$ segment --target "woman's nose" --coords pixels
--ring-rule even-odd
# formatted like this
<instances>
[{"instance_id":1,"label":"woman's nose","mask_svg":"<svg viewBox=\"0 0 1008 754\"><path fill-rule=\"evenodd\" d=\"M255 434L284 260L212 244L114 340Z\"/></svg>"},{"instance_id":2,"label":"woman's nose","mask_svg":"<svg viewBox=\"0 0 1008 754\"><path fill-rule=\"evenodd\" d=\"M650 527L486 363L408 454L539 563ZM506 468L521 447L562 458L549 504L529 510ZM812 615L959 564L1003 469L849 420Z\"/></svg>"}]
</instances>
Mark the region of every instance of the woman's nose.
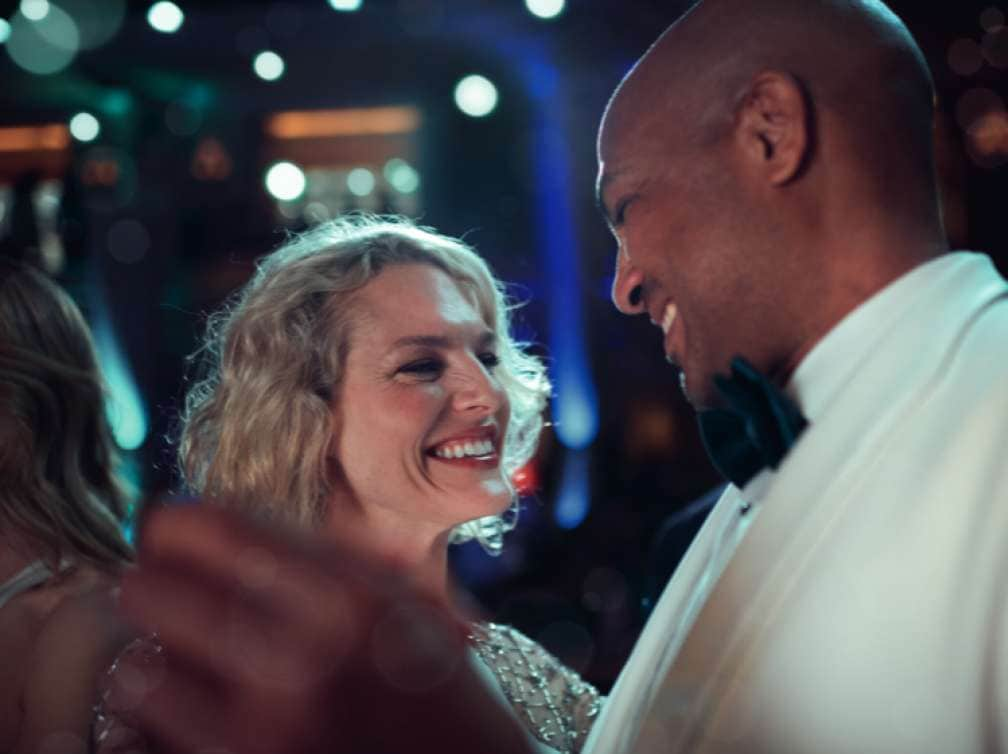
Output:
<instances>
[{"instance_id":1,"label":"woman's nose","mask_svg":"<svg viewBox=\"0 0 1008 754\"><path fill-rule=\"evenodd\" d=\"M469 412L481 411L488 415L496 413L500 408L504 400L504 391L497 379L478 361L476 361L459 376L459 381L454 397L455 406L457 410Z\"/></svg>"}]
</instances>

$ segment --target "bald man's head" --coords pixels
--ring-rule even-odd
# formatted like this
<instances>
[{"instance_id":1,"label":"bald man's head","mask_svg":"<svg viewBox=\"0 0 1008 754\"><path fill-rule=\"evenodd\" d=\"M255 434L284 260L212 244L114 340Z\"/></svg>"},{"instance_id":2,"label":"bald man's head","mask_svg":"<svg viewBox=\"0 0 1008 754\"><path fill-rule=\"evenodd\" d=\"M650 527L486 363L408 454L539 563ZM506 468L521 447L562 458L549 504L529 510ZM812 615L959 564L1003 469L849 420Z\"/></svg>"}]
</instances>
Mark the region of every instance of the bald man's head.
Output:
<instances>
[{"instance_id":1,"label":"bald man's head","mask_svg":"<svg viewBox=\"0 0 1008 754\"><path fill-rule=\"evenodd\" d=\"M613 300L624 313L647 313L664 327L666 354L683 367L687 395L698 405L709 403L710 376L726 369L732 355L740 352L769 372L784 376L837 319L925 255L933 253L942 233L935 186L932 150L933 84L923 56L903 23L877 0L703 0L666 31L625 78L610 101L599 132L599 201L620 246ZM844 242L856 249L839 255Z\"/></svg>"},{"instance_id":2,"label":"bald man's head","mask_svg":"<svg viewBox=\"0 0 1008 754\"><path fill-rule=\"evenodd\" d=\"M763 69L791 73L806 91L812 105L844 119L852 137L860 141L881 140L885 131L899 131L904 140L911 136L927 152L917 158L930 160L933 85L926 61L903 22L878 0L703 0L692 7L657 40L618 87L607 108L602 136L633 128L652 126L666 130L675 123L675 135L703 147L726 133L753 77Z\"/></svg>"}]
</instances>

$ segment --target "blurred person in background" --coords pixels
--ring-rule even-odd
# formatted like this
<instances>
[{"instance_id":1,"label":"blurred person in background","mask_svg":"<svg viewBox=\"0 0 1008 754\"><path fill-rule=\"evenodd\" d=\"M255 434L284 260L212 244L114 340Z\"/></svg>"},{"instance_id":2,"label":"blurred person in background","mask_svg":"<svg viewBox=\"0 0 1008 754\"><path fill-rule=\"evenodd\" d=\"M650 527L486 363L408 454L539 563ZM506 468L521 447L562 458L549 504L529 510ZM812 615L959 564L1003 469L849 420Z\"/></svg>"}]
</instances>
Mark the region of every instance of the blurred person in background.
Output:
<instances>
[{"instance_id":1,"label":"blurred person in background","mask_svg":"<svg viewBox=\"0 0 1008 754\"><path fill-rule=\"evenodd\" d=\"M510 478L534 453L550 388L543 365L510 337L508 301L485 262L468 245L402 219L354 215L317 226L265 257L252 281L211 322L203 354L207 374L189 391L180 447L181 467L190 491L208 502L244 511L268 525L310 531L335 544L348 539L442 604L453 603L446 562L448 544L476 538L490 554L498 554L517 513L517 496ZM469 659L500 705L510 708L529 736L528 744L544 752L578 752L600 708L597 692L533 641L514 629L473 619L468 628ZM131 727L128 692L114 688L116 672L99 734L99 751L125 751L138 745L122 731ZM397 620L398 629L377 637L375 676L383 676L410 627ZM253 549L232 565L240 579L273 579L271 556ZM222 608L217 629L221 653L242 652L248 626L233 625ZM161 732L169 740L194 749L208 745L194 723ZM445 670L436 668L403 685L424 688L436 683ZM117 667L148 663L158 649L146 646L147 659L123 657ZM340 610L344 589L336 589L328 599ZM182 653L164 632L166 652ZM269 730L255 742L259 746L278 731ZM312 673L283 683L307 683Z\"/></svg>"},{"instance_id":2,"label":"blurred person in background","mask_svg":"<svg viewBox=\"0 0 1008 754\"><path fill-rule=\"evenodd\" d=\"M116 453L105 413L105 392L90 334L80 311L69 296L39 270L21 262L0 257L0 664L3 680L0 686L0 751L20 753L88 751L98 678L129 636L118 616L112 594L133 553L122 532L128 508L124 489L116 473Z\"/></svg>"}]
</instances>

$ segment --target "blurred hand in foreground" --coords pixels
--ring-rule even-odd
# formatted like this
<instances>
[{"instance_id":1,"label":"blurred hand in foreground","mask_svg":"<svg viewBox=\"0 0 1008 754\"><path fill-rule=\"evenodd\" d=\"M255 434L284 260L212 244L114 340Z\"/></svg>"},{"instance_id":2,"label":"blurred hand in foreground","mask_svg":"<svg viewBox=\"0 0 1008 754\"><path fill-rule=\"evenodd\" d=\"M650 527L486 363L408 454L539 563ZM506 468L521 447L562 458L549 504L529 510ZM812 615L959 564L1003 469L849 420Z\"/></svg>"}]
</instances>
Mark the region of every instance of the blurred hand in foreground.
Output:
<instances>
[{"instance_id":1,"label":"blurred hand in foreground","mask_svg":"<svg viewBox=\"0 0 1008 754\"><path fill-rule=\"evenodd\" d=\"M143 528L138 568L124 579L121 604L128 617L148 631L156 631L164 651L156 662L140 662L125 670L134 698L117 700L120 707L130 707L152 746L159 752L229 752L233 754L445 752L525 754L530 750L523 732L478 679L466 659L466 625L435 598L412 587L406 574L398 573L360 552L349 539L338 546L269 530L234 513L202 505L152 511Z\"/></svg>"}]
</instances>

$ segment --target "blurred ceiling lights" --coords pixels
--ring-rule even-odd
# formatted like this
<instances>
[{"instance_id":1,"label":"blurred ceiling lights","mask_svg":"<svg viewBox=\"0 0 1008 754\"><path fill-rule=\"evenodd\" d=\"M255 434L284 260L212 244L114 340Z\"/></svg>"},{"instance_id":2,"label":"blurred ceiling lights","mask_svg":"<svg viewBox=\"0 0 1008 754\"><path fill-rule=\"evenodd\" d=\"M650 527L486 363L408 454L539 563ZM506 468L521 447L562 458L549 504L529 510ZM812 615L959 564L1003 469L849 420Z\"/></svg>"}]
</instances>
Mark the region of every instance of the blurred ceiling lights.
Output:
<instances>
[{"instance_id":1,"label":"blurred ceiling lights","mask_svg":"<svg viewBox=\"0 0 1008 754\"><path fill-rule=\"evenodd\" d=\"M272 137L278 139L303 139L345 136L395 134L407 134L418 130L421 122L420 112L415 108L407 106L382 107L278 112L269 117L266 123L266 131Z\"/></svg>"},{"instance_id":2,"label":"blurred ceiling lights","mask_svg":"<svg viewBox=\"0 0 1008 754\"><path fill-rule=\"evenodd\" d=\"M21 126L0 128L0 152L41 151L60 151L67 148L70 143L70 136L68 128L62 124L47 124L34 126Z\"/></svg>"}]
</instances>

